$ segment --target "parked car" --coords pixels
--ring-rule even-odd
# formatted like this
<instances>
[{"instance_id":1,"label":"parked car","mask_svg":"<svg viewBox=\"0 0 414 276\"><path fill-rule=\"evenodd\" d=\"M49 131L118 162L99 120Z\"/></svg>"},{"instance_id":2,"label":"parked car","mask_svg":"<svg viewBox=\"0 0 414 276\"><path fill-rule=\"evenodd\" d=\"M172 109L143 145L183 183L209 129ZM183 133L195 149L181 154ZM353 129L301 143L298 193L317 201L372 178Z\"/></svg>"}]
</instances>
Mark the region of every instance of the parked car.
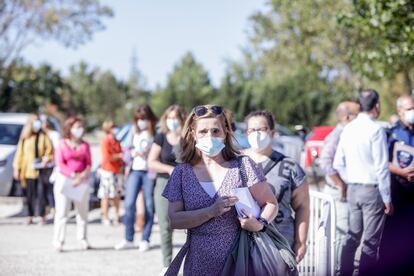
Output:
<instances>
[{"instance_id":1,"label":"parked car","mask_svg":"<svg viewBox=\"0 0 414 276\"><path fill-rule=\"evenodd\" d=\"M21 195L21 190L20 192L13 178L13 163L14 157L21 132L29 116L29 113L0 113L0 196ZM53 128L59 132L61 131L57 118L49 117Z\"/></svg>"},{"instance_id":2,"label":"parked car","mask_svg":"<svg viewBox=\"0 0 414 276\"><path fill-rule=\"evenodd\" d=\"M13 186L13 169L12 165L17 146L22 129L28 118L28 114L20 113L0 113L0 196L7 196L11 194Z\"/></svg>"},{"instance_id":3,"label":"parked car","mask_svg":"<svg viewBox=\"0 0 414 276\"><path fill-rule=\"evenodd\" d=\"M324 175L321 169L319 160L322 149L324 144L324 140L335 127L336 126L318 126L313 128L311 132L307 135L305 144L303 161L302 165L305 170L309 175L314 177L315 182L319 182L320 178Z\"/></svg>"}]
</instances>

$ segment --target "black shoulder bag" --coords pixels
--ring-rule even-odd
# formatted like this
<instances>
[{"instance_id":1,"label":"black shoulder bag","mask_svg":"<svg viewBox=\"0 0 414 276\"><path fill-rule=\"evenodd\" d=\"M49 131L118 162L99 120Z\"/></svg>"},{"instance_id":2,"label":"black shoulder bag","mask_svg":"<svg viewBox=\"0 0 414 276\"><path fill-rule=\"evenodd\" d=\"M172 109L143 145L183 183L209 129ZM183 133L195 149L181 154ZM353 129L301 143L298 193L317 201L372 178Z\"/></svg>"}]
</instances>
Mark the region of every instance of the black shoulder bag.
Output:
<instances>
[{"instance_id":1,"label":"black shoulder bag","mask_svg":"<svg viewBox=\"0 0 414 276\"><path fill-rule=\"evenodd\" d=\"M296 264L295 255L288 242L278 230L273 225L269 224L266 228L266 232L249 232L242 229L229 256L227 258L221 275L235 275L239 276L260 275L289 275L291 276L298 275ZM247 176L243 162L243 158L248 158L241 155L238 159L238 166L243 185L243 187L247 187Z\"/></svg>"}]
</instances>

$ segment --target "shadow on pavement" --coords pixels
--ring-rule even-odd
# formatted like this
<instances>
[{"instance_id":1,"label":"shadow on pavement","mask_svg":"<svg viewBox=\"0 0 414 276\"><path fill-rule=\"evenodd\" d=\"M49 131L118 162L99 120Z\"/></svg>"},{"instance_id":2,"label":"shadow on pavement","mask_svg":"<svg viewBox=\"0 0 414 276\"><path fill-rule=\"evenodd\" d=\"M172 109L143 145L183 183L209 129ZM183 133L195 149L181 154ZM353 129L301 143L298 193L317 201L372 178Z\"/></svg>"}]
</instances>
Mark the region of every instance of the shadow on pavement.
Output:
<instances>
[{"instance_id":1,"label":"shadow on pavement","mask_svg":"<svg viewBox=\"0 0 414 276\"><path fill-rule=\"evenodd\" d=\"M80 252L97 251L116 251L113 246L95 247L92 244L88 250L85 250L80 248L66 249L62 249L64 250L59 253L76 253ZM161 249L160 245L154 245L153 247L152 245L148 251L157 250ZM133 251L138 250L138 246L128 249L119 250L119 252L128 251ZM179 249L184 245L182 244L174 244L172 248ZM145 253L144 251L143 254Z\"/></svg>"}]
</instances>

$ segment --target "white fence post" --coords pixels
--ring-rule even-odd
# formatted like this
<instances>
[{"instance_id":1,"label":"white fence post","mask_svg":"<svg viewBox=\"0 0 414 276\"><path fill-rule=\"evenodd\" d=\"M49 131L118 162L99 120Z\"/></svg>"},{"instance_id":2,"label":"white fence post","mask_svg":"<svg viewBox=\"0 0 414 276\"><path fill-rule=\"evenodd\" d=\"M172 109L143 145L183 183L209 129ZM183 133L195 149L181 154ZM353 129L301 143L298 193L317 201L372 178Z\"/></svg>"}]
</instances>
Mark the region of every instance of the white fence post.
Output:
<instances>
[{"instance_id":1,"label":"white fence post","mask_svg":"<svg viewBox=\"0 0 414 276\"><path fill-rule=\"evenodd\" d=\"M336 218L335 202L331 196L320 192L310 191L310 219L307 244L307 252L304 258L298 266L300 276L314 276L335 275L335 250Z\"/></svg>"}]
</instances>

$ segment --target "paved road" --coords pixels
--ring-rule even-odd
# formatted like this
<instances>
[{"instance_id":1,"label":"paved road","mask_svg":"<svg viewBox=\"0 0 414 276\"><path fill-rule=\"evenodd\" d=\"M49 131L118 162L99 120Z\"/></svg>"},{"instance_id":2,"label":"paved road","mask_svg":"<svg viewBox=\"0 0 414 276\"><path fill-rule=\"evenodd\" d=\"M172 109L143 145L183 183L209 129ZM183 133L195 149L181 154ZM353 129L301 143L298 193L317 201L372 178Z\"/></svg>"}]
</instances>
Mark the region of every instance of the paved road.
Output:
<instances>
[{"instance_id":1,"label":"paved road","mask_svg":"<svg viewBox=\"0 0 414 276\"><path fill-rule=\"evenodd\" d=\"M76 233L76 224L73 215L67 227L67 239L62 253L54 252L51 243L53 228L52 220L45 226L35 225L25 226L24 208L22 200L14 198L0 198L0 275L56 275L60 276L75 275L158 275L162 267L162 260L160 246L160 241L158 225L154 225L151 240L151 251L140 253L136 249L121 251L114 251L113 246L123 238L123 225L117 227L100 225L100 210L90 211L88 231L89 239L92 249L87 251L80 251L75 237ZM175 255L185 241L185 231L175 231L173 239L175 243ZM136 240L141 239L138 234Z\"/></svg>"}]
</instances>

